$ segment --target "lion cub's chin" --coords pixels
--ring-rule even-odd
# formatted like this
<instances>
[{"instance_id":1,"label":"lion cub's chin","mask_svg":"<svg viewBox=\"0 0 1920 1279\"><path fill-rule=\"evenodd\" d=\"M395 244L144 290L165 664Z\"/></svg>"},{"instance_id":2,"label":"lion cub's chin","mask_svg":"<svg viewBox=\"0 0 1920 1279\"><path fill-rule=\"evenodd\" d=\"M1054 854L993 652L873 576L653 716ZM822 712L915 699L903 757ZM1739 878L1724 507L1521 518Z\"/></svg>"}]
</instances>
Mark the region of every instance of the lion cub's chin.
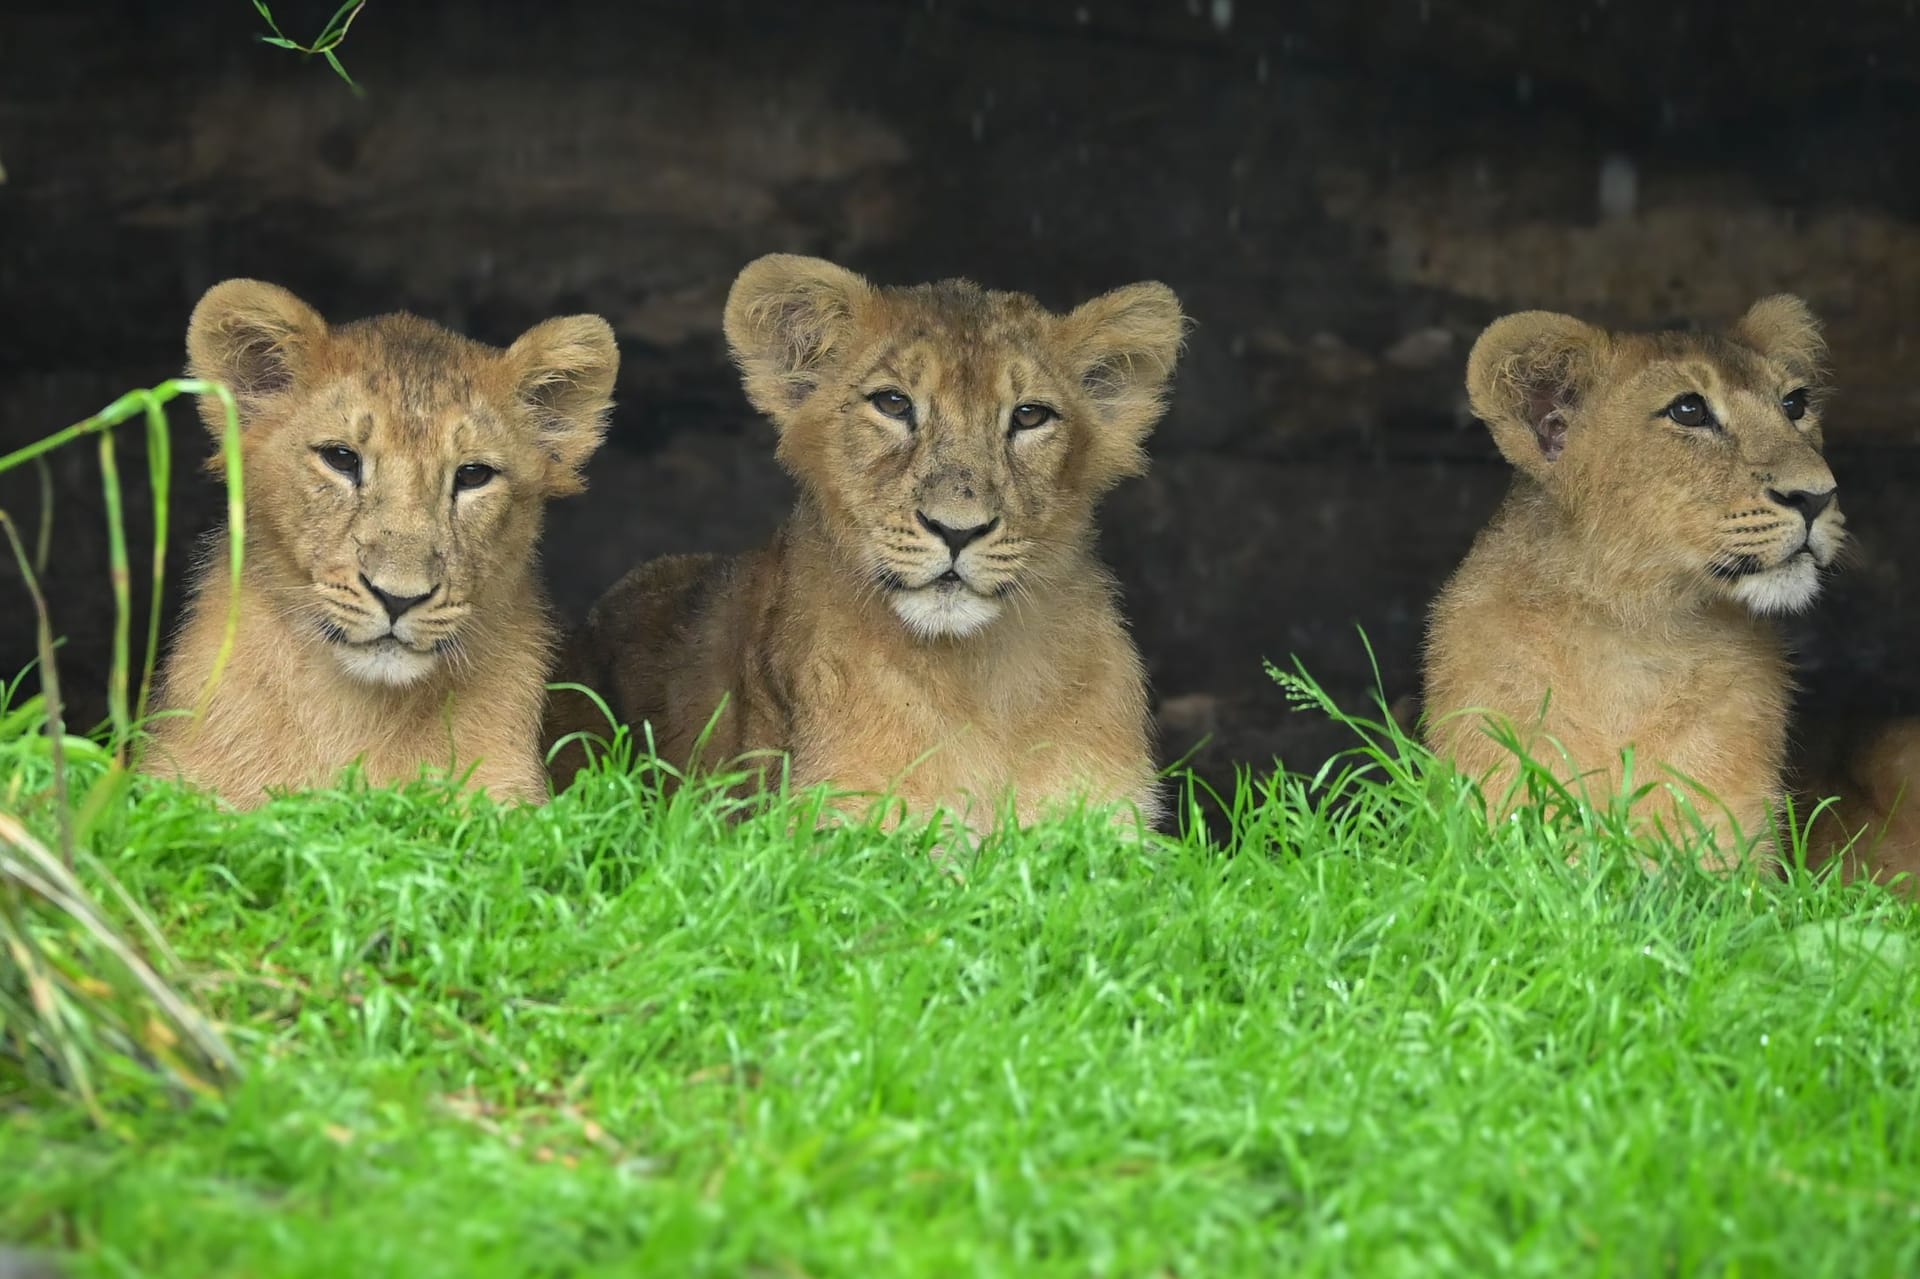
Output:
<instances>
[{"instance_id":1,"label":"lion cub's chin","mask_svg":"<svg viewBox=\"0 0 1920 1279\"><path fill-rule=\"evenodd\" d=\"M978 632L997 619L1003 608L999 601L983 597L971 590L956 584L935 584L915 590L895 592L891 598L891 606L896 614L916 637L930 639L947 637L962 638Z\"/></svg>"},{"instance_id":2,"label":"lion cub's chin","mask_svg":"<svg viewBox=\"0 0 1920 1279\"><path fill-rule=\"evenodd\" d=\"M337 660L349 675L364 682L399 687L410 685L430 674L438 664L438 657L431 653L421 653L407 647L397 640L387 637L364 645L339 645L334 648Z\"/></svg>"},{"instance_id":3,"label":"lion cub's chin","mask_svg":"<svg viewBox=\"0 0 1920 1279\"><path fill-rule=\"evenodd\" d=\"M1818 594L1821 586L1818 566L1811 552L1802 551L1777 567L1742 577L1730 584L1729 590L1733 598L1757 615L1799 612L1809 606Z\"/></svg>"}]
</instances>

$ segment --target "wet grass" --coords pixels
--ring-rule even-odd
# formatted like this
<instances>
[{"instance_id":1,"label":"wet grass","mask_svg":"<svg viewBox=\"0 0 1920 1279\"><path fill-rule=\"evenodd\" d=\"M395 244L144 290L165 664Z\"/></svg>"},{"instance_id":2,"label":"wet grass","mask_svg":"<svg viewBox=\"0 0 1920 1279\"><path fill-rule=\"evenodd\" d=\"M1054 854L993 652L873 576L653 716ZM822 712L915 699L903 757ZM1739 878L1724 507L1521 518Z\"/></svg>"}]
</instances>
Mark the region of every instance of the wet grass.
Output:
<instances>
[{"instance_id":1,"label":"wet grass","mask_svg":"<svg viewBox=\"0 0 1920 1279\"><path fill-rule=\"evenodd\" d=\"M432 785L295 794L243 815L171 786L140 783L95 835L101 860L180 954L179 984L222 1028L245 1073L216 1098L116 1074L99 1082L105 1127L63 1093L0 1073L0 1238L61 1250L78 1275L533 1275L1906 1274L1920 1271L1920 927L1913 909L1873 887L1704 875L1626 836L1616 817L1550 800L1491 827L1473 788L1391 733L1323 777L1251 777L1232 801L1234 838L1126 840L1094 812L930 856L938 832L814 827L818 796L782 798L746 813L708 787L662 796L646 769L603 768L545 808L504 810ZM0 772L38 777L29 733L0 741Z\"/></svg>"}]
</instances>

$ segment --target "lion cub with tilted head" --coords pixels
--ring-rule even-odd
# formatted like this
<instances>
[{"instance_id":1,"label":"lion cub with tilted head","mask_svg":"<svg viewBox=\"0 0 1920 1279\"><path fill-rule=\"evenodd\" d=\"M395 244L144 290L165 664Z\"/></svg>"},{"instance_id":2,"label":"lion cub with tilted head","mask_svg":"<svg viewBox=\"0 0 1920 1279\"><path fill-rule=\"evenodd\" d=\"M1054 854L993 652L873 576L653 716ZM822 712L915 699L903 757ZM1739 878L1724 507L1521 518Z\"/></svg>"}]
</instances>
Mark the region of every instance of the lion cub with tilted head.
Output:
<instances>
[{"instance_id":1,"label":"lion cub with tilted head","mask_svg":"<svg viewBox=\"0 0 1920 1279\"><path fill-rule=\"evenodd\" d=\"M326 783L356 760L375 781L411 779L426 765L462 774L497 798L539 802L547 794L538 735L553 634L534 565L545 500L581 489L580 468L601 441L618 359L612 331L598 316L563 317L539 324L502 352L401 313L334 327L286 289L233 279L210 289L192 315L188 339L191 373L228 384L239 402L246 505L245 552L233 659L202 699L225 633L230 595L224 557L213 556L163 675L163 708L201 713L158 718L149 771L182 775L243 806L261 801L264 788ZM221 403L203 396L202 416L218 438L226 424Z\"/></svg>"},{"instance_id":2,"label":"lion cub with tilted head","mask_svg":"<svg viewBox=\"0 0 1920 1279\"><path fill-rule=\"evenodd\" d=\"M1834 478L1821 455L1819 375L1825 349L1816 322L1799 299L1779 294L1756 303L1726 335L1611 333L1564 315L1530 312L1498 319L1478 340L1467 365L1470 400L1516 473L1510 494L1434 605L1426 657L1425 710L1431 743L1471 775L1493 774L1496 791L1513 779L1517 762L1488 732L1481 710L1509 723L1530 755L1565 778L1582 777L1598 802L1619 787L1622 750L1633 748L1636 783L1663 782L1642 803L1648 815L1680 835L1674 784L1716 836L1715 868L1736 863L1751 840L1760 862L1772 859L1771 810L1780 798L1791 672L1769 615L1808 607L1845 537Z\"/></svg>"},{"instance_id":3,"label":"lion cub with tilted head","mask_svg":"<svg viewBox=\"0 0 1920 1279\"><path fill-rule=\"evenodd\" d=\"M650 725L658 755L671 762L724 764L756 752L785 752L794 783L900 796L915 813L941 805L984 830L1009 792L1022 820L1069 796L1131 801L1150 822L1159 815L1143 669L1093 547L1095 501L1118 480L1144 470L1143 440L1162 413L1185 322L1173 292L1153 282L1121 288L1058 316L1022 294L990 292L963 281L884 289L823 260L775 254L752 263L735 282L725 310L725 332L752 402L775 422L780 460L799 483L798 504L770 547L735 559L672 556L637 568L600 599L562 664L567 676L604 693L625 723ZM607 727L586 699L556 697L549 737ZM580 765L577 752L556 761L561 781ZM725 699L711 741L697 741Z\"/></svg>"}]
</instances>

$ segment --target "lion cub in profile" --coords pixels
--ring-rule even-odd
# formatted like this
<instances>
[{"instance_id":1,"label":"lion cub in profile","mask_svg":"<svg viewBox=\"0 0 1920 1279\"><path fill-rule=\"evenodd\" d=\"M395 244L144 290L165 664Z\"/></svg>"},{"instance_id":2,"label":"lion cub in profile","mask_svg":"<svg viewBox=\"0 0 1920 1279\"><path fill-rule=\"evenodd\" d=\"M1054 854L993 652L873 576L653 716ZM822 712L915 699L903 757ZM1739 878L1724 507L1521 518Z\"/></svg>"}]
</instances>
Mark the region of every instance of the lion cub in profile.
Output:
<instances>
[{"instance_id":1,"label":"lion cub in profile","mask_svg":"<svg viewBox=\"0 0 1920 1279\"><path fill-rule=\"evenodd\" d=\"M208 291L193 313L187 338L192 376L223 381L234 391L240 411L246 503L246 541L234 656L198 715L157 719L148 771L182 775L245 807L263 800L263 787L323 784L356 759L375 781L411 779L427 764L464 773L497 798L540 802L546 793L538 736L553 634L534 564L544 501L582 488L579 470L601 441L619 356L608 324L594 315L548 319L502 352L398 313L335 327L287 290L256 281L229 280ZM189 615L162 676L162 709L196 709L223 639L230 595L224 556L215 555L201 576ZM226 425L220 401L203 396L201 413L217 439Z\"/></svg>"},{"instance_id":2,"label":"lion cub in profile","mask_svg":"<svg viewBox=\"0 0 1920 1279\"><path fill-rule=\"evenodd\" d=\"M675 765L728 763L753 752L786 752L794 783L900 796L917 813L941 804L981 831L1010 791L1022 821L1069 795L1132 802L1149 822L1159 816L1143 668L1093 547L1095 502L1117 480L1144 470L1143 440L1160 416L1185 325L1176 297L1160 283L1132 284L1056 316L1025 295L985 291L964 281L884 289L823 260L775 254L750 264L732 286L724 327L750 399L778 428L778 457L798 482L798 504L770 547L739 557L672 556L640 566L604 595L562 661L563 676L599 690L627 724L650 724L658 755ZM548 736L606 730L599 712L579 696L555 697ZM576 751L555 762L563 782L582 762ZM697 741L726 699L710 741Z\"/></svg>"},{"instance_id":3,"label":"lion cub in profile","mask_svg":"<svg viewBox=\"0 0 1920 1279\"><path fill-rule=\"evenodd\" d=\"M1833 476L1822 457L1818 379L1825 348L1815 320L1798 298L1780 295L1758 301L1726 335L1611 333L1563 315L1527 311L1497 320L1478 340L1468 360L1469 398L1516 473L1509 496L1433 606L1425 667L1425 703L1430 742L1470 775L1492 774L1495 791L1514 779L1516 761L1487 732L1482 709L1511 724L1531 756L1565 778L1584 777L1597 802L1620 785L1622 749L1634 748L1635 782L1676 782L1718 838L1713 868L1730 867L1755 838L1760 861L1772 858L1770 809L1780 798L1791 672L1768 615L1808 607L1845 536ZM1674 794L1660 784L1642 808L1680 835Z\"/></svg>"}]
</instances>

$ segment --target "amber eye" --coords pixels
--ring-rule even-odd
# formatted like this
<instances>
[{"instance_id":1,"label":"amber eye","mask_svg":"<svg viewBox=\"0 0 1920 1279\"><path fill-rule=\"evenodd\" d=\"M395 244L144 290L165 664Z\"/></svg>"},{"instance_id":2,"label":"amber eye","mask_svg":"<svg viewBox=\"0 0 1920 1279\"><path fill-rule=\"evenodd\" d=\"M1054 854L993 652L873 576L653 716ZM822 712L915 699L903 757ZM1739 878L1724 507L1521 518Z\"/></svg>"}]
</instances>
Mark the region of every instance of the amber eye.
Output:
<instances>
[{"instance_id":1,"label":"amber eye","mask_svg":"<svg viewBox=\"0 0 1920 1279\"><path fill-rule=\"evenodd\" d=\"M1033 430L1057 418L1057 412L1050 407L1040 404L1027 403L1017 406L1012 412L1010 422L1011 430L1016 431Z\"/></svg>"},{"instance_id":2,"label":"amber eye","mask_svg":"<svg viewBox=\"0 0 1920 1279\"><path fill-rule=\"evenodd\" d=\"M467 463L457 468L454 474L454 488L456 492L472 490L485 486L498 474L495 468L479 463Z\"/></svg>"},{"instance_id":3,"label":"amber eye","mask_svg":"<svg viewBox=\"0 0 1920 1279\"><path fill-rule=\"evenodd\" d=\"M1676 398L1665 410L1665 415L1678 424L1686 427L1709 428L1718 426L1703 396L1697 393L1686 393Z\"/></svg>"},{"instance_id":4,"label":"amber eye","mask_svg":"<svg viewBox=\"0 0 1920 1279\"><path fill-rule=\"evenodd\" d=\"M1781 404L1787 418L1792 421L1800 421L1806 413L1809 405L1809 391L1805 388L1797 388L1782 398Z\"/></svg>"},{"instance_id":5,"label":"amber eye","mask_svg":"<svg viewBox=\"0 0 1920 1279\"><path fill-rule=\"evenodd\" d=\"M912 425L915 408L912 401L906 394L894 389L884 389L867 396L869 403L885 416Z\"/></svg>"},{"instance_id":6,"label":"amber eye","mask_svg":"<svg viewBox=\"0 0 1920 1279\"><path fill-rule=\"evenodd\" d=\"M358 484L361 479L361 458L353 449L339 445L328 445L316 448L316 452L324 463L336 472Z\"/></svg>"}]
</instances>

